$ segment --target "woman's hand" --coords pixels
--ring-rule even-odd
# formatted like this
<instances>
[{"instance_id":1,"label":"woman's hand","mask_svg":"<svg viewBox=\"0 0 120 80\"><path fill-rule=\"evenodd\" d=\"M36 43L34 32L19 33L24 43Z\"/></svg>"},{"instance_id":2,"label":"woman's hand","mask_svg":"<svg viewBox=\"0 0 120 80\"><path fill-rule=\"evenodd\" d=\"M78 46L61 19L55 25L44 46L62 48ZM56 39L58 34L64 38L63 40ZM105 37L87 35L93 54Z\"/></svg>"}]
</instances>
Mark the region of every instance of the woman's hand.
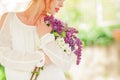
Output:
<instances>
[{"instance_id":1,"label":"woman's hand","mask_svg":"<svg viewBox=\"0 0 120 80\"><path fill-rule=\"evenodd\" d=\"M52 63L50 59L42 49L38 50L41 51L43 54L44 52L45 58L45 65L48 65Z\"/></svg>"},{"instance_id":2,"label":"woman's hand","mask_svg":"<svg viewBox=\"0 0 120 80\"><path fill-rule=\"evenodd\" d=\"M52 31L52 27L51 26L47 26L45 22L43 21L45 20L40 20L42 21L38 21L36 27L37 27L36 30L40 38L44 36L46 34L51 32ZM51 64L51 60L49 58L44 52L45 51L41 51L44 53L45 57L45 65L47 65Z\"/></svg>"},{"instance_id":3,"label":"woman's hand","mask_svg":"<svg viewBox=\"0 0 120 80\"><path fill-rule=\"evenodd\" d=\"M45 22L43 21L45 20L40 20L42 21L38 21L37 24L37 29L36 27L37 31L37 32L40 38L46 34L51 32L52 31L52 27L51 26L47 26Z\"/></svg>"}]
</instances>

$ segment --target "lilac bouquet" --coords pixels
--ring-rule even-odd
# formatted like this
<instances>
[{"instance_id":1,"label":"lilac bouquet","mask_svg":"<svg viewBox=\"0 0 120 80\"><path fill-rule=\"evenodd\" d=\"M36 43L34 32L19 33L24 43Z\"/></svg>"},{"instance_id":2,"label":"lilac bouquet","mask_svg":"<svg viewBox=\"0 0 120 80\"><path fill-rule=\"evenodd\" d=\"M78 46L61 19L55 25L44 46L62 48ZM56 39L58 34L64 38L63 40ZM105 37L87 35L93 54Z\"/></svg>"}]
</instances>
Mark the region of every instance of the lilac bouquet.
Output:
<instances>
[{"instance_id":1,"label":"lilac bouquet","mask_svg":"<svg viewBox=\"0 0 120 80\"><path fill-rule=\"evenodd\" d=\"M48 27L51 26L52 28L52 32L50 33L54 34L56 41L59 37L63 38L64 41L67 45L68 43L68 45L70 49L77 57L77 59L76 64L79 65L81 57L81 53L82 43L81 41L75 34L79 33L78 32L75 28L69 27L61 21L57 19L55 19L53 15L49 16L45 16L44 18L44 21ZM66 52L66 50L63 51Z\"/></svg>"}]
</instances>

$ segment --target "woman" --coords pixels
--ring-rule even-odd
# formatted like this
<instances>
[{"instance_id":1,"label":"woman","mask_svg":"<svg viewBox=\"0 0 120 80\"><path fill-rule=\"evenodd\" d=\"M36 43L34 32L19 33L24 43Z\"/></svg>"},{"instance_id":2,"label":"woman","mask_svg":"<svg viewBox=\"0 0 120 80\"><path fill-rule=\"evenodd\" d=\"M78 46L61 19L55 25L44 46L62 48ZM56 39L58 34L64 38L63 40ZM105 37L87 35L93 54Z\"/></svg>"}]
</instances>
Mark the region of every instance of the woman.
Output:
<instances>
[{"instance_id":1,"label":"woman","mask_svg":"<svg viewBox=\"0 0 120 80\"><path fill-rule=\"evenodd\" d=\"M52 15L59 11L59 10L63 5L64 0L33 0L32 3L28 9L23 12L15 13L12 12L6 13L2 16L0 23L0 63L5 67L5 71L7 80L29 80L33 79L32 74L34 73L30 73L34 70L35 66L40 67L44 66L44 68L40 73L40 74L37 78L37 80L66 80L64 75L64 71L68 70L70 67L72 59L73 58L72 55L69 56L65 54L66 53L62 51L56 43L54 37L50 32L51 32L52 28L51 26L48 27L44 22L44 17L49 14Z\"/></svg>"}]
</instances>

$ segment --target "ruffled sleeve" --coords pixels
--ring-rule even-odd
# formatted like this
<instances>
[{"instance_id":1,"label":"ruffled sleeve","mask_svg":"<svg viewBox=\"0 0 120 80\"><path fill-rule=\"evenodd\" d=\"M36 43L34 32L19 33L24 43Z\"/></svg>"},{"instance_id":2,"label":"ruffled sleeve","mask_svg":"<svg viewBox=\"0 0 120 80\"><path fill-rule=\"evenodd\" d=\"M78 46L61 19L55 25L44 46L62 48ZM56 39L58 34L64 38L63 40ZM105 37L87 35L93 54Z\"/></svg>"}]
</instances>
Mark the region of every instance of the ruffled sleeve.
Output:
<instances>
[{"instance_id":1,"label":"ruffled sleeve","mask_svg":"<svg viewBox=\"0 0 120 80\"><path fill-rule=\"evenodd\" d=\"M64 71L70 70L69 69L73 61L73 60L74 57L72 52L71 55L69 55L63 51L61 49L56 42L53 34L47 33L49 34L47 34L43 37L41 39L41 44L40 48L43 49L43 50L53 63L55 64Z\"/></svg>"},{"instance_id":2,"label":"ruffled sleeve","mask_svg":"<svg viewBox=\"0 0 120 80\"><path fill-rule=\"evenodd\" d=\"M23 53L23 52L13 50L12 45L12 37L10 32L10 28L12 23L12 20L9 19L12 19L12 15L10 14L8 14L6 18L0 31L0 63L5 67L6 67L18 70L27 71L32 71L35 66L40 66L44 65L45 59L44 53L40 51L36 51L30 52L26 53L28 52Z\"/></svg>"}]
</instances>

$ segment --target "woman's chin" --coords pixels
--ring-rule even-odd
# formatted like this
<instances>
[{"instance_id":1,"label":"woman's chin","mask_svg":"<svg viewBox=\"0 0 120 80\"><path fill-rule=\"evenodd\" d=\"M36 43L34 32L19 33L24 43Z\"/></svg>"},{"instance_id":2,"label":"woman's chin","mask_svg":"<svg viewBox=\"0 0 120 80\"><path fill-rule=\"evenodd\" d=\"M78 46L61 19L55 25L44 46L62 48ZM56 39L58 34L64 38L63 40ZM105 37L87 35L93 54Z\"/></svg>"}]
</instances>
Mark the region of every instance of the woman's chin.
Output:
<instances>
[{"instance_id":1,"label":"woman's chin","mask_svg":"<svg viewBox=\"0 0 120 80\"><path fill-rule=\"evenodd\" d=\"M58 12L48 12L48 14L53 15Z\"/></svg>"}]
</instances>

